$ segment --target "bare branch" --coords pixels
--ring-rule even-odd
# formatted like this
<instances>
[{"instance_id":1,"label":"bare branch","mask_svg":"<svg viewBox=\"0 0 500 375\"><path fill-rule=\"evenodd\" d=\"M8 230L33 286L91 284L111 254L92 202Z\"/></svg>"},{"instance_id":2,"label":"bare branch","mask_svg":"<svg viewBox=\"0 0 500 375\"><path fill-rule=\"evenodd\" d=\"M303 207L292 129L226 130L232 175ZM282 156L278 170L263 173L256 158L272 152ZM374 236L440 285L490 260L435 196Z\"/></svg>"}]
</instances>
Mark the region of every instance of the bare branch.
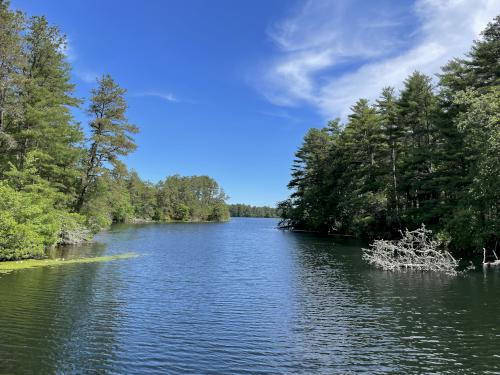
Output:
<instances>
[{"instance_id":1,"label":"bare branch","mask_svg":"<svg viewBox=\"0 0 500 375\"><path fill-rule=\"evenodd\" d=\"M401 239L396 241L376 240L371 244L369 249L363 248L363 259L369 263L385 270L389 270L393 271L410 269L414 270L443 272L450 275L457 275L458 262L448 251L442 251L438 249L438 243L432 239L432 231L427 229L423 225L419 229L412 231L405 230Z\"/></svg>"}]
</instances>

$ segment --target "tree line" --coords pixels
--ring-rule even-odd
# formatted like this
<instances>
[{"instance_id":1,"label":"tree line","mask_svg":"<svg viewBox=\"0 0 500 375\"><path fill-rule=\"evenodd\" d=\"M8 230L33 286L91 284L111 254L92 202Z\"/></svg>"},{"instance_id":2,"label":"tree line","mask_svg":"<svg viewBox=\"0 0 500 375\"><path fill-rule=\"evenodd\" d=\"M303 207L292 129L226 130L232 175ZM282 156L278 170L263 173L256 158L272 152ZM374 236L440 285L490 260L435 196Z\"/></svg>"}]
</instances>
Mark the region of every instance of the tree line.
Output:
<instances>
[{"instance_id":1,"label":"tree line","mask_svg":"<svg viewBox=\"0 0 500 375\"><path fill-rule=\"evenodd\" d=\"M120 159L137 149L134 136L139 129L126 118L127 104L125 97L126 90L120 87L110 75L99 77L87 103L74 95L75 86L70 79L71 67L66 58L66 38L57 26L51 25L44 16L27 17L23 12L11 10L8 1L0 0L0 260L27 258L42 255L47 247L67 242L77 242L114 222L122 222L134 219L149 220L215 221L226 220L229 216L225 194L214 180L206 176L179 177L174 175L154 184L141 180L135 171L130 172ZM86 107L89 120L87 134L73 117L72 108Z\"/></svg>"},{"instance_id":2,"label":"tree line","mask_svg":"<svg viewBox=\"0 0 500 375\"><path fill-rule=\"evenodd\" d=\"M423 223L437 234L438 239L456 253L472 253L486 247L494 247L499 238L500 228L499 206L500 202L500 16L497 16L486 28L465 57L452 59L438 75L437 84L428 76L416 71L406 79L400 93L391 87L384 88L378 99L371 103L365 99L359 99L352 107L347 120L343 125L339 119L331 121L323 128L309 130L296 154L292 169L292 178L288 185L292 192L289 198L279 204L282 219L281 226L296 229L354 235L367 238L393 238L398 236L399 230L418 228Z\"/></svg>"},{"instance_id":3,"label":"tree line","mask_svg":"<svg viewBox=\"0 0 500 375\"><path fill-rule=\"evenodd\" d=\"M279 217L278 213L276 208L267 206L254 206L243 204L228 204L230 215L232 217L252 217L271 218L275 218Z\"/></svg>"}]
</instances>

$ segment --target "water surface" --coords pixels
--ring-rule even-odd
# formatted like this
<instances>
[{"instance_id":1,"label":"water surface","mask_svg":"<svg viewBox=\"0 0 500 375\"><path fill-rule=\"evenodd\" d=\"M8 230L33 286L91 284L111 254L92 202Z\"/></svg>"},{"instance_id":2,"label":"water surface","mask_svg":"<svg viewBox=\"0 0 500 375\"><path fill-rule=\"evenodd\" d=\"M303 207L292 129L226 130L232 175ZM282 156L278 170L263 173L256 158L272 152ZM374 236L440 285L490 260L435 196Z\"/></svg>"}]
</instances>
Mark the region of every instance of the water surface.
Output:
<instances>
[{"instance_id":1,"label":"water surface","mask_svg":"<svg viewBox=\"0 0 500 375\"><path fill-rule=\"evenodd\" d=\"M398 373L500 373L500 274L476 272L464 278L418 273L391 273L372 269L361 262L360 243L278 231L274 219L234 219L226 224L170 224L118 225L98 236L97 243L63 250L65 258L131 252L142 254L139 258L105 263L81 264L23 270L0 275L0 374L81 374L85 373L134 374L269 374Z\"/></svg>"}]
</instances>

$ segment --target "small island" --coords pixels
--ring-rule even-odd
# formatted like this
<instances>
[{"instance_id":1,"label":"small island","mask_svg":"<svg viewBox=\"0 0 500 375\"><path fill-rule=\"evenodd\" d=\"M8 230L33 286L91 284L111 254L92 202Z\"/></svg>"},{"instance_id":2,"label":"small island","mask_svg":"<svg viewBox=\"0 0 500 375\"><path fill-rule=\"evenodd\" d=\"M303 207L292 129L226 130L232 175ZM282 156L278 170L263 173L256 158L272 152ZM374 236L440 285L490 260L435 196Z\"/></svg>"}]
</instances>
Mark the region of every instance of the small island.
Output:
<instances>
[{"instance_id":1,"label":"small island","mask_svg":"<svg viewBox=\"0 0 500 375\"><path fill-rule=\"evenodd\" d=\"M1 38L0 63L0 214L0 261L44 257L46 250L54 246L80 243L88 240L96 233L114 223L133 222L185 222L228 221L229 215L225 193L215 180L207 176L170 176L157 183L144 182L135 171L129 171L121 159L136 149L135 135L140 129L128 121L126 114L128 105L125 96L126 90L118 85L110 75L96 76L96 86L91 90L89 102L84 102L75 96L75 87L70 78L71 66L65 53L67 40L57 26L50 25L44 16L27 17L22 13L9 10L9 3L1 2L0 6ZM88 116L88 132L84 132L69 109L83 106Z\"/></svg>"},{"instance_id":2,"label":"small island","mask_svg":"<svg viewBox=\"0 0 500 375\"><path fill-rule=\"evenodd\" d=\"M230 217L243 217L266 218L279 218L279 213L277 209L273 207L265 206L255 206L244 204L230 204L229 207Z\"/></svg>"}]
</instances>

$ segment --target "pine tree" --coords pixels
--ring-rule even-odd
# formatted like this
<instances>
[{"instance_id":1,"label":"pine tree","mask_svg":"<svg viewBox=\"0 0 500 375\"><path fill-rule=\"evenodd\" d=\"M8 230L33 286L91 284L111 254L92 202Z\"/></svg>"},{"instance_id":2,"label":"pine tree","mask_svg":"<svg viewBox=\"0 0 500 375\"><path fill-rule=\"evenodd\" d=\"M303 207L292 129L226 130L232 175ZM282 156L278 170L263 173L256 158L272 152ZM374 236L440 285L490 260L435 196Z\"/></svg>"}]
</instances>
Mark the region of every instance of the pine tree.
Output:
<instances>
[{"instance_id":1,"label":"pine tree","mask_svg":"<svg viewBox=\"0 0 500 375\"><path fill-rule=\"evenodd\" d=\"M397 98L393 87L387 87L383 89L380 97L377 101L376 107L379 115L384 139L387 144L389 162L388 167L390 171L390 181L388 181L388 213L391 223L401 229L401 220L399 190L399 186L398 182L400 173L399 168L399 155L401 148L401 139L402 133L398 121L398 113Z\"/></svg>"},{"instance_id":2,"label":"pine tree","mask_svg":"<svg viewBox=\"0 0 500 375\"><path fill-rule=\"evenodd\" d=\"M81 187L76 205L77 212L81 210L87 198L90 189L96 185L97 180L102 174L108 164L116 166L119 162L119 157L124 156L135 150L136 144L131 136L139 131L136 126L129 123L125 115L127 106L124 96L126 90L118 86L113 79L108 74L98 80L98 87L92 90L91 102L88 112L92 117L90 124L91 131L90 146L85 161L85 167L81 182Z\"/></svg>"},{"instance_id":3,"label":"pine tree","mask_svg":"<svg viewBox=\"0 0 500 375\"><path fill-rule=\"evenodd\" d=\"M482 38L474 43L468 57L465 61L466 68L470 74L474 87L478 89L482 92L486 89L491 87L500 86L500 15L497 15L481 34Z\"/></svg>"},{"instance_id":4,"label":"pine tree","mask_svg":"<svg viewBox=\"0 0 500 375\"><path fill-rule=\"evenodd\" d=\"M500 16L497 16L473 45L470 53L463 58L452 59L441 71L438 88L433 87L431 78L418 72L413 73L405 82L398 98L390 87L384 89L375 106L371 107L366 100L361 99L353 107L346 126L333 131L327 128L309 130L296 154L289 186L292 192L289 199L278 204L283 225L296 229L344 233L373 237L397 235L395 229L406 227L418 227L423 223L435 229L440 239L457 252L478 251L483 247L494 247L500 239L499 191L500 181L499 97L500 51Z\"/></svg>"},{"instance_id":5,"label":"pine tree","mask_svg":"<svg viewBox=\"0 0 500 375\"><path fill-rule=\"evenodd\" d=\"M19 105L21 95L22 71L24 64L23 47L21 33L24 26L24 16L19 12L13 12L9 10L9 2L0 1L0 149L4 150L0 155L0 175L8 159L7 151L15 147L15 140L8 131L9 125L18 122L21 114L21 109Z\"/></svg>"},{"instance_id":6,"label":"pine tree","mask_svg":"<svg viewBox=\"0 0 500 375\"><path fill-rule=\"evenodd\" d=\"M385 142L380 119L375 108L369 105L368 100L360 99L351 109L348 122L344 130L342 139L343 155L348 166L343 177L350 181L351 199L341 203L345 205L350 204L352 212L352 231L358 234L368 234L381 230L385 225L386 209L387 205L386 186L383 176L387 169L387 146Z\"/></svg>"},{"instance_id":7,"label":"pine tree","mask_svg":"<svg viewBox=\"0 0 500 375\"><path fill-rule=\"evenodd\" d=\"M79 128L78 124L74 123L70 108L76 106L79 102L73 95L74 85L70 83L70 67L63 52L65 47L66 40L57 27L49 25L45 17L33 17L28 20L23 50L25 63L22 72L22 84L19 88L22 93L20 97L21 114L18 120L11 123L7 129L16 141L17 146L10 152L11 160L18 168L23 169L27 154L36 155L35 163L40 176L52 183L55 188L70 195L74 195L78 174L77 165L81 156L81 149L78 144L83 140L83 134Z\"/></svg>"},{"instance_id":8,"label":"pine tree","mask_svg":"<svg viewBox=\"0 0 500 375\"><path fill-rule=\"evenodd\" d=\"M405 202L410 224L416 226L423 222L432 224L434 219L434 206L436 205L439 193L437 187L433 185L433 174L435 170L435 152L436 120L438 111L437 100L432 88L431 78L416 71L406 80L398 102L399 112L399 120L402 132L404 152L401 167L403 171L401 182L401 189L405 195Z\"/></svg>"}]
</instances>

